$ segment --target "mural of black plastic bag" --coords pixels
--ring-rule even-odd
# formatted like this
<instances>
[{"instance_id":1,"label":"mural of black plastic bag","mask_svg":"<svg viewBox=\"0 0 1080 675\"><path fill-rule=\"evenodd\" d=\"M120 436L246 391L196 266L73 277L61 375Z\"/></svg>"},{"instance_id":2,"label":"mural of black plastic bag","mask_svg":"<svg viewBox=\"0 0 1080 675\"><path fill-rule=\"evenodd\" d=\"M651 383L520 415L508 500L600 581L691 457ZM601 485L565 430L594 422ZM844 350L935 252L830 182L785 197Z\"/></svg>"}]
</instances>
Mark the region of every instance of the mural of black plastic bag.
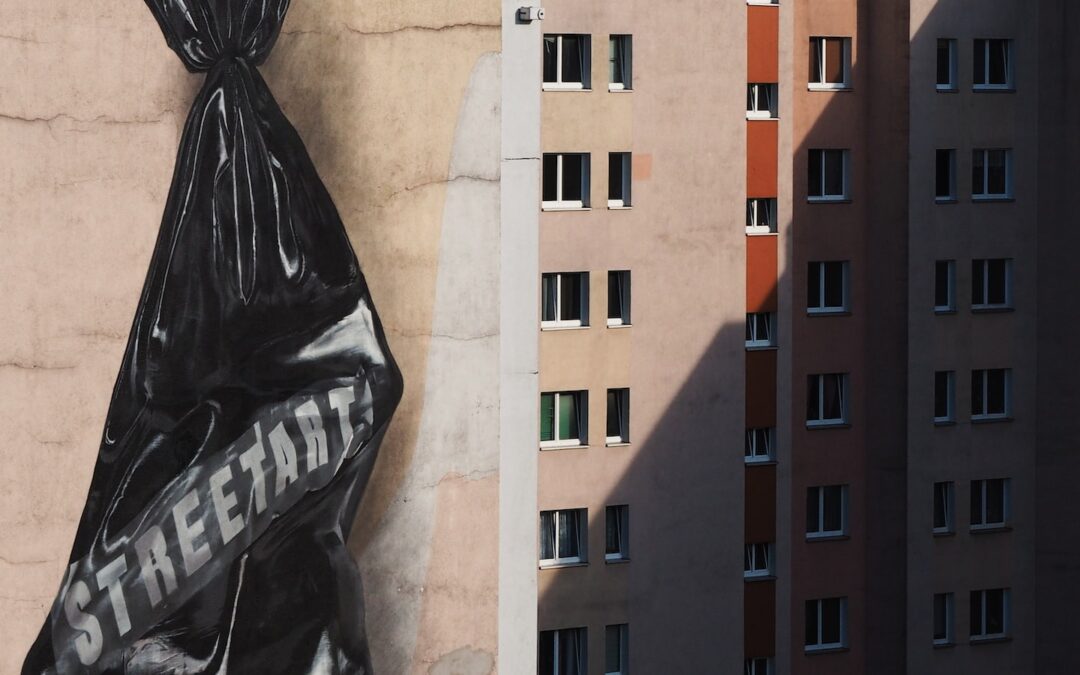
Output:
<instances>
[{"instance_id":1,"label":"mural of black plastic bag","mask_svg":"<svg viewBox=\"0 0 1080 675\"><path fill-rule=\"evenodd\" d=\"M289 0L146 0L169 44L189 70L206 76L187 120L161 228L110 406L90 489L60 591L23 668L23 673L257 674L372 673L363 622L361 582L345 543L385 429L401 395L402 382L342 223L297 134L275 102L256 68L270 53L285 15Z\"/></svg>"}]
</instances>

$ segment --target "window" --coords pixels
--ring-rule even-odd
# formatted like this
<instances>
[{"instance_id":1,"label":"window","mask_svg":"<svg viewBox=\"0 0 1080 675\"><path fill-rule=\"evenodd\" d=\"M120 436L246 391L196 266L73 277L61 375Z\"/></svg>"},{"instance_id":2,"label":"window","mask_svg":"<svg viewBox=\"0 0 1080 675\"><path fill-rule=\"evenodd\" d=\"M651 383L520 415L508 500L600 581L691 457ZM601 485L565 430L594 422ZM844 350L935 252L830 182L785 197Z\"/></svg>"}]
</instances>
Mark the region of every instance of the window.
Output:
<instances>
[{"instance_id":1,"label":"window","mask_svg":"<svg viewBox=\"0 0 1080 675\"><path fill-rule=\"evenodd\" d=\"M972 641L1000 639L1008 635L1010 628L1010 589L988 589L971 591L970 596L970 637Z\"/></svg>"},{"instance_id":2,"label":"window","mask_svg":"<svg viewBox=\"0 0 1080 675\"><path fill-rule=\"evenodd\" d=\"M940 424L951 423L955 421L955 376L954 371L937 371L934 375L934 422Z\"/></svg>"},{"instance_id":3,"label":"window","mask_svg":"<svg viewBox=\"0 0 1080 675\"><path fill-rule=\"evenodd\" d=\"M955 149L938 149L936 152L935 197L936 202L951 202L956 200L956 165L955 161L956 153Z\"/></svg>"},{"instance_id":4,"label":"window","mask_svg":"<svg viewBox=\"0 0 1080 675\"><path fill-rule=\"evenodd\" d=\"M1010 506L1010 479L1000 479L971 480L971 530L999 529L1006 527L1009 516Z\"/></svg>"},{"instance_id":5,"label":"window","mask_svg":"<svg viewBox=\"0 0 1080 675\"><path fill-rule=\"evenodd\" d=\"M538 675L585 675L587 671L587 629L582 627L547 631L540 631L538 642Z\"/></svg>"},{"instance_id":6,"label":"window","mask_svg":"<svg viewBox=\"0 0 1080 675\"><path fill-rule=\"evenodd\" d=\"M575 34L545 34L544 42L543 87L547 89L581 90L590 88L591 53L591 40L589 35Z\"/></svg>"},{"instance_id":7,"label":"window","mask_svg":"<svg viewBox=\"0 0 1080 675\"><path fill-rule=\"evenodd\" d=\"M629 505L606 506L606 534L605 561L616 561L629 560L628 532L629 526Z\"/></svg>"},{"instance_id":8,"label":"window","mask_svg":"<svg viewBox=\"0 0 1080 675\"><path fill-rule=\"evenodd\" d=\"M840 313L847 312L849 308L848 295L848 263L844 261L816 261L808 263L808 313L813 314Z\"/></svg>"},{"instance_id":9,"label":"window","mask_svg":"<svg viewBox=\"0 0 1080 675\"><path fill-rule=\"evenodd\" d=\"M972 387L971 396L971 416L973 420L1007 419L1011 414L1011 369L984 369L982 370L973 370L971 380Z\"/></svg>"},{"instance_id":10,"label":"window","mask_svg":"<svg viewBox=\"0 0 1080 675\"><path fill-rule=\"evenodd\" d=\"M609 42L609 91L615 91L632 90L632 35L611 35Z\"/></svg>"},{"instance_id":11,"label":"window","mask_svg":"<svg viewBox=\"0 0 1080 675\"><path fill-rule=\"evenodd\" d=\"M974 259L972 263L972 310L999 309L1006 309L1012 307L1012 259Z\"/></svg>"},{"instance_id":12,"label":"window","mask_svg":"<svg viewBox=\"0 0 1080 675\"><path fill-rule=\"evenodd\" d=\"M973 88L977 91L996 90L1010 90L1014 88L1013 75L1013 57L1012 53L1013 41L1008 39L975 39L974 44Z\"/></svg>"},{"instance_id":13,"label":"window","mask_svg":"<svg viewBox=\"0 0 1080 675\"><path fill-rule=\"evenodd\" d=\"M746 430L744 459L746 463L765 462L770 462L774 460L774 454L773 450L775 439L775 427L766 428L750 428Z\"/></svg>"},{"instance_id":14,"label":"window","mask_svg":"<svg viewBox=\"0 0 1080 675\"><path fill-rule=\"evenodd\" d=\"M975 149L973 153L972 176L972 200L996 200L1012 198L1012 149Z\"/></svg>"},{"instance_id":15,"label":"window","mask_svg":"<svg viewBox=\"0 0 1080 675\"><path fill-rule=\"evenodd\" d=\"M844 201L848 199L848 171L849 151L840 149L810 149L809 153L808 166L808 201Z\"/></svg>"},{"instance_id":16,"label":"window","mask_svg":"<svg viewBox=\"0 0 1080 675\"><path fill-rule=\"evenodd\" d=\"M631 324L630 302L631 298L631 271L608 271L608 305L607 326L626 326Z\"/></svg>"},{"instance_id":17,"label":"window","mask_svg":"<svg viewBox=\"0 0 1080 675\"><path fill-rule=\"evenodd\" d=\"M769 119L778 117L778 85L774 83L748 83L747 88L747 111L746 115L748 119Z\"/></svg>"},{"instance_id":18,"label":"window","mask_svg":"<svg viewBox=\"0 0 1080 675\"><path fill-rule=\"evenodd\" d=\"M580 209L589 207L589 189L590 155L586 153L545 153L543 157L543 184L542 207L549 210L566 209Z\"/></svg>"},{"instance_id":19,"label":"window","mask_svg":"<svg viewBox=\"0 0 1080 675\"><path fill-rule=\"evenodd\" d=\"M806 652L835 649L841 649L847 647L847 598L828 598L806 601L805 638L804 644Z\"/></svg>"},{"instance_id":20,"label":"window","mask_svg":"<svg viewBox=\"0 0 1080 675\"><path fill-rule=\"evenodd\" d=\"M569 273L546 273L542 275L542 328L559 328L587 326L589 276L587 272L573 272Z\"/></svg>"},{"instance_id":21,"label":"window","mask_svg":"<svg viewBox=\"0 0 1080 675\"><path fill-rule=\"evenodd\" d=\"M568 392L549 392L541 394L540 426L541 432L540 447L555 447L578 446L587 444L586 422L587 418L587 391L570 391Z\"/></svg>"},{"instance_id":22,"label":"window","mask_svg":"<svg viewBox=\"0 0 1080 675\"><path fill-rule=\"evenodd\" d=\"M629 654L628 643L628 624L606 625L605 634L605 675L629 675L628 658Z\"/></svg>"},{"instance_id":23,"label":"window","mask_svg":"<svg viewBox=\"0 0 1080 675\"><path fill-rule=\"evenodd\" d=\"M746 232L753 234L765 234L777 232L777 200L773 198L749 198L747 202L747 209Z\"/></svg>"},{"instance_id":24,"label":"window","mask_svg":"<svg viewBox=\"0 0 1080 675\"><path fill-rule=\"evenodd\" d=\"M607 402L606 439L607 444L629 443L629 408L630 398L629 389L625 388L607 389Z\"/></svg>"},{"instance_id":25,"label":"window","mask_svg":"<svg viewBox=\"0 0 1080 675\"><path fill-rule=\"evenodd\" d=\"M773 347L777 346L776 333L776 313L761 313L747 313L746 318L746 329L745 344L748 349Z\"/></svg>"},{"instance_id":26,"label":"window","mask_svg":"<svg viewBox=\"0 0 1080 675\"><path fill-rule=\"evenodd\" d=\"M540 515L540 566L554 566L587 562L586 551L586 534L587 522L585 509L571 509L567 510L542 511Z\"/></svg>"},{"instance_id":27,"label":"window","mask_svg":"<svg viewBox=\"0 0 1080 675\"><path fill-rule=\"evenodd\" d=\"M810 37L809 79L809 89L845 89L850 87L850 39L838 37Z\"/></svg>"},{"instance_id":28,"label":"window","mask_svg":"<svg viewBox=\"0 0 1080 675\"><path fill-rule=\"evenodd\" d=\"M773 561L774 557L774 543L747 543L744 550L744 578L755 578L770 577L774 575Z\"/></svg>"},{"instance_id":29,"label":"window","mask_svg":"<svg viewBox=\"0 0 1080 675\"><path fill-rule=\"evenodd\" d=\"M935 262L934 295L934 312L939 313L950 313L956 311L955 274L955 260L940 260Z\"/></svg>"},{"instance_id":30,"label":"window","mask_svg":"<svg viewBox=\"0 0 1080 675\"><path fill-rule=\"evenodd\" d=\"M807 491L807 518L806 535L807 539L842 537L847 535L847 497L848 489L846 485L809 487Z\"/></svg>"},{"instance_id":31,"label":"window","mask_svg":"<svg viewBox=\"0 0 1080 675\"><path fill-rule=\"evenodd\" d=\"M933 645L938 646L954 645L954 593L939 593L933 595Z\"/></svg>"},{"instance_id":32,"label":"window","mask_svg":"<svg viewBox=\"0 0 1080 675\"><path fill-rule=\"evenodd\" d=\"M847 383L847 374L815 374L808 377L807 417L806 422L808 427L819 426L842 425L847 423L847 412L845 391Z\"/></svg>"},{"instance_id":33,"label":"window","mask_svg":"<svg viewBox=\"0 0 1080 675\"><path fill-rule=\"evenodd\" d=\"M933 521L933 531L934 535L943 534L952 534L955 530L954 516L955 504L955 484L951 482L938 482L934 484Z\"/></svg>"},{"instance_id":34,"label":"window","mask_svg":"<svg viewBox=\"0 0 1080 675\"><path fill-rule=\"evenodd\" d=\"M957 43L955 39L937 39L937 66L936 89L940 91L957 91Z\"/></svg>"},{"instance_id":35,"label":"window","mask_svg":"<svg viewBox=\"0 0 1080 675\"><path fill-rule=\"evenodd\" d=\"M745 660L744 675L773 675L773 666L771 657L755 657ZM759 4L757 3L749 3L752 4Z\"/></svg>"},{"instance_id":36,"label":"window","mask_svg":"<svg viewBox=\"0 0 1080 675\"><path fill-rule=\"evenodd\" d=\"M631 206L631 153L625 152L609 153L609 175L608 208L625 208Z\"/></svg>"}]
</instances>

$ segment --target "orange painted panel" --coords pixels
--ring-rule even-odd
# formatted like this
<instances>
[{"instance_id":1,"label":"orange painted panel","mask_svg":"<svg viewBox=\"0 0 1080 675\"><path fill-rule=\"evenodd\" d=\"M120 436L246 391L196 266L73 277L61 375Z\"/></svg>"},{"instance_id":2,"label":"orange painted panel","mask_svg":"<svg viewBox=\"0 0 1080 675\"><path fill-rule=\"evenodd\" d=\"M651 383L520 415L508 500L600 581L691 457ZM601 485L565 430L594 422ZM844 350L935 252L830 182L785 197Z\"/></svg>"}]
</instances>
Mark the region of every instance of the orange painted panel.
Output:
<instances>
[{"instance_id":1,"label":"orange painted panel","mask_svg":"<svg viewBox=\"0 0 1080 675\"><path fill-rule=\"evenodd\" d=\"M769 120L747 120L747 197L777 197L778 173L778 122Z\"/></svg>"},{"instance_id":2,"label":"orange painted panel","mask_svg":"<svg viewBox=\"0 0 1080 675\"><path fill-rule=\"evenodd\" d=\"M776 415L777 350L755 350L746 353L746 396L745 403L746 425L750 428L770 427L775 425Z\"/></svg>"},{"instance_id":3,"label":"orange painted panel","mask_svg":"<svg viewBox=\"0 0 1080 675\"><path fill-rule=\"evenodd\" d=\"M778 75L779 8L775 6L748 6L748 26L747 45L748 83L778 83Z\"/></svg>"},{"instance_id":4,"label":"orange painted panel","mask_svg":"<svg viewBox=\"0 0 1080 675\"><path fill-rule=\"evenodd\" d=\"M775 656L775 631L776 619L775 582L771 581L744 582L744 654L746 658Z\"/></svg>"},{"instance_id":5,"label":"orange painted panel","mask_svg":"<svg viewBox=\"0 0 1080 675\"><path fill-rule=\"evenodd\" d=\"M777 285L778 271L777 248L778 237L771 235L749 235L745 237L747 242L746 261L747 274L746 285L747 293L746 304L748 313L777 311Z\"/></svg>"},{"instance_id":6,"label":"orange painted panel","mask_svg":"<svg viewBox=\"0 0 1080 675\"><path fill-rule=\"evenodd\" d=\"M745 540L749 543L774 542L776 534L776 464L746 465L745 504Z\"/></svg>"}]
</instances>

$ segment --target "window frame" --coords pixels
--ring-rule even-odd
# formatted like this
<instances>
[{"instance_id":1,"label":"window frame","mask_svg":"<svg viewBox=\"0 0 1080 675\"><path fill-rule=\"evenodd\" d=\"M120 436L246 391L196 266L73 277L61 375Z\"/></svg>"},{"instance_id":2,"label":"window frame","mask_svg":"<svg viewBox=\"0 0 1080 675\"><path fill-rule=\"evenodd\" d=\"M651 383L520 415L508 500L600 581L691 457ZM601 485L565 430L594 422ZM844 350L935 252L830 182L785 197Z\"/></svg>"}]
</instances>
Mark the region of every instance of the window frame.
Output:
<instances>
[{"instance_id":1,"label":"window frame","mask_svg":"<svg viewBox=\"0 0 1080 675\"><path fill-rule=\"evenodd\" d=\"M540 440L539 445L540 449L587 447L588 425L588 392L584 390L557 391L541 392L540 407L540 414L543 415L543 396L553 396L553 440ZM577 422L578 438L558 439L558 433L560 422L560 398L565 395L573 395L579 399L574 403L577 411Z\"/></svg>"},{"instance_id":2,"label":"window frame","mask_svg":"<svg viewBox=\"0 0 1080 675\"><path fill-rule=\"evenodd\" d=\"M747 312L746 317L746 330L745 349L750 350L774 349L778 347L777 324L777 316L775 312ZM764 338L761 337L761 325L758 319L764 315Z\"/></svg>"},{"instance_id":3,"label":"window frame","mask_svg":"<svg viewBox=\"0 0 1080 675\"><path fill-rule=\"evenodd\" d=\"M774 675L773 661L773 657L762 657L752 657L744 659L744 675ZM764 670L758 668L759 664L764 666ZM756 3L748 2L748 4L760 4Z\"/></svg>"},{"instance_id":4,"label":"window frame","mask_svg":"<svg viewBox=\"0 0 1080 675\"><path fill-rule=\"evenodd\" d=\"M971 308L973 312L1009 310L1013 309L1013 258L984 258L972 260L972 297ZM991 277L991 263L1002 262L1004 298L1003 302L997 303L988 302ZM975 294L976 290L975 278L977 271L982 278L983 302L976 302Z\"/></svg>"},{"instance_id":5,"label":"window frame","mask_svg":"<svg viewBox=\"0 0 1080 675\"><path fill-rule=\"evenodd\" d=\"M978 627L974 622L969 621L969 642L974 643L996 641L1006 639L1011 635L1011 588L993 588L972 590L969 596L969 616L974 613L975 605L974 599L977 594L980 598L979 605L980 615ZM991 592L1002 592L1002 610L1001 623L1002 631L998 633L991 633L985 632L988 627L988 608L987 595ZM977 628L981 632L976 632Z\"/></svg>"},{"instance_id":6,"label":"window frame","mask_svg":"<svg viewBox=\"0 0 1080 675\"><path fill-rule=\"evenodd\" d=\"M748 235L759 235L774 234L778 232L777 198L752 197L747 199L747 222L745 230ZM762 211L765 215L766 225L758 225Z\"/></svg>"},{"instance_id":7,"label":"window frame","mask_svg":"<svg viewBox=\"0 0 1080 675\"><path fill-rule=\"evenodd\" d=\"M629 539L629 504L617 504L605 506L605 562L625 562L630 560ZM608 539L613 524L618 525L618 540L619 550L613 553L608 551Z\"/></svg>"},{"instance_id":8,"label":"window frame","mask_svg":"<svg viewBox=\"0 0 1080 675\"><path fill-rule=\"evenodd\" d=\"M807 201L811 203L843 203L851 201L850 168L850 148L809 148L808 153L807 194ZM826 157L827 153L840 153L841 157L842 185L842 194L826 194L825 186L828 182L826 174L827 161ZM814 159L814 153L819 153L820 171L821 195L811 194L811 190L809 168Z\"/></svg>"},{"instance_id":9,"label":"window frame","mask_svg":"<svg viewBox=\"0 0 1080 675\"><path fill-rule=\"evenodd\" d=\"M607 208L612 209L628 209L632 207L632 152L608 152L608 164L609 170ZM621 179L618 188L621 198L612 198L613 182L614 176L612 171L614 161L620 161Z\"/></svg>"},{"instance_id":10,"label":"window frame","mask_svg":"<svg viewBox=\"0 0 1080 675\"><path fill-rule=\"evenodd\" d=\"M545 33L541 39L546 40L550 37L554 37L556 44L556 59L555 68L557 80L552 82L544 81L542 72L542 90L547 91L591 91L592 44L591 34L581 33ZM581 50L583 54L582 75L582 82L563 82L563 42L565 37L573 37L582 38Z\"/></svg>"},{"instance_id":11,"label":"window frame","mask_svg":"<svg viewBox=\"0 0 1080 675\"><path fill-rule=\"evenodd\" d=\"M849 502L849 486L845 484L807 486L808 492L816 490L817 498L817 524L818 530L806 530L805 535L806 541L838 539L849 537L849 520L848 516ZM841 530L825 530L825 493L826 489L838 489L840 493L840 520ZM809 526L809 512L806 519ZM809 493L807 501L809 502Z\"/></svg>"},{"instance_id":12,"label":"window frame","mask_svg":"<svg viewBox=\"0 0 1080 675\"><path fill-rule=\"evenodd\" d=\"M940 481L933 484L932 533L936 536L951 535L955 533L956 512L955 505L955 481ZM944 524L938 526L938 500L940 492L944 511L942 515Z\"/></svg>"},{"instance_id":13,"label":"window frame","mask_svg":"<svg viewBox=\"0 0 1080 675\"><path fill-rule=\"evenodd\" d=\"M605 625L605 675L629 675L629 627L628 623L622 623L620 624L611 624ZM613 628L617 630L619 645L619 669L613 671L609 669L610 665L607 660L609 646L608 642Z\"/></svg>"},{"instance_id":14,"label":"window frame","mask_svg":"<svg viewBox=\"0 0 1080 675\"><path fill-rule=\"evenodd\" d=\"M935 191L934 195L935 203L940 204L954 203L958 201L957 182L957 152L955 148L939 148L935 150ZM948 193L945 195L938 194L938 185L940 178L937 171L941 168L940 161L940 157L941 153L947 153L948 177Z\"/></svg>"},{"instance_id":15,"label":"window frame","mask_svg":"<svg viewBox=\"0 0 1080 675\"><path fill-rule=\"evenodd\" d=\"M608 270L608 310L606 324L608 328L621 327L627 327L632 325L632 276L630 270ZM612 316L612 288L613 280L618 280L619 316Z\"/></svg>"},{"instance_id":16,"label":"window frame","mask_svg":"<svg viewBox=\"0 0 1080 675\"><path fill-rule=\"evenodd\" d=\"M577 665L577 671L585 673L588 665L588 631L586 627L571 627L569 628L555 629L543 631L539 631L538 640L538 654L541 647L544 633L551 633L553 636L552 642L553 650L552 659L553 669L550 675L560 675L561 671L561 665L559 661L559 656L562 651L559 644L561 634L566 632L573 631L579 634L578 641L582 646L580 662ZM548 675L545 673L540 673L538 663L538 672L541 675Z\"/></svg>"},{"instance_id":17,"label":"window frame","mask_svg":"<svg viewBox=\"0 0 1080 675\"><path fill-rule=\"evenodd\" d=\"M555 153L543 153L544 159L553 155L556 159L556 200L543 200L543 188L541 192L542 199L541 208L545 211L572 211L589 210L591 206L591 153L585 152L559 152ZM578 157L581 161L581 200L563 200L565 174L564 167L566 157ZM542 180L545 172L541 170Z\"/></svg>"},{"instance_id":18,"label":"window frame","mask_svg":"<svg viewBox=\"0 0 1080 675\"><path fill-rule=\"evenodd\" d=\"M973 41L972 88L974 92L1015 92L1015 57L1014 40L1010 38L975 38ZM1006 48L1005 83L989 83L991 69L990 60L991 45L996 42L1003 42ZM981 41L983 44L983 83L977 83L976 62L975 52L978 48Z\"/></svg>"},{"instance_id":19,"label":"window frame","mask_svg":"<svg viewBox=\"0 0 1080 675\"><path fill-rule=\"evenodd\" d=\"M956 260L951 259L949 260L936 260L934 271L934 302L933 309L936 314L947 314L956 313L957 307ZM945 280L948 299L948 304L944 305L937 304L938 276L939 269L937 267L943 264L946 265L946 278Z\"/></svg>"},{"instance_id":20,"label":"window frame","mask_svg":"<svg viewBox=\"0 0 1080 675\"><path fill-rule=\"evenodd\" d=\"M933 419L934 423L939 425L948 424L952 424L956 422L956 402L955 371L950 370L946 371L935 371L934 376L934 400ZM942 416L938 416L938 378L943 375L945 376L946 398L945 404L946 410L946 415Z\"/></svg>"},{"instance_id":21,"label":"window frame","mask_svg":"<svg viewBox=\"0 0 1080 675\"><path fill-rule=\"evenodd\" d=\"M609 34L609 47L608 92L626 92L633 91L633 34ZM623 53L626 61L622 66L623 76L624 81L620 82L614 81L612 74L615 62L620 53L617 46L618 42L626 42L626 47Z\"/></svg>"},{"instance_id":22,"label":"window frame","mask_svg":"<svg viewBox=\"0 0 1080 675\"><path fill-rule=\"evenodd\" d=\"M815 55L824 79L824 73L828 70L826 46L828 40L840 40L842 46L841 53L843 77L842 82L830 82L820 81L816 82L811 79L814 74L815 64L809 64L808 81L808 91L848 91L852 89L851 74L852 55L851 50L851 37L839 36L810 36L811 44L817 43Z\"/></svg>"},{"instance_id":23,"label":"window frame","mask_svg":"<svg viewBox=\"0 0 1080 675\"><path fill-rule=\"evenodd\" d=\"M1013 165L1013 148L976 148L972 150L972 175L971 198L973 202L1009 201L1014 199ZM991 152L1004 152L1005 166L1005 193L988 193L990 179L989 156ZM975 173L977 163L976 157L980 155L982 159L981 186L982 192L976 192Z\"/></svg>"},{"instance_id":24,"label":"window frame","mask_svg":"<svg viewBox=\"0 0 1080 675\"><path fill-rule=\"evenodd\" d=\"M807 315L841 315L850 313L851 309L850 284L850 261L827 260L825 261L809 261L807 271ZM841 279L842 304L838 306L834 305L827 305L827 270L834 265L839 267ZM810 305L810 282L812 274L809 268L814 265L819 266L818 279L818 305L814 306Z\"/></svg>"},{"instance_id":25,"label":"window frame","mask_svg":"<svg viewBox=\"0 0 1080 675\"><path fill-rule=\"evenodd\" d=\"M806 428L815 428L841 427L849 425L849 414L847 390L849 382L849 373L814 373L808 375L807 402L807 410L809 414L810 391L813 386L810 381L816 381L818 404L818 418L806 418ZM828 418L824 417L826 405L825 400L825 377L836 377L840 401L840 418Z\"/></svg>"},{"instance_id":26,"label":"window frame","mask_svg":"<svg viewBox=\"0 0 1080 675\"><path fill-rule=\"evenodd\" d=\"M813 643L806 643L805 634L810 627L804 627L804 653L810 653L836 651L848 648L848 600L846 596L836 597L812 599L805 601L808 605L812 603L816 606L817 642ZM839 613L839 642L822 643L824 630L824 604L829 601L837 601Z\"/></svg>"},{"instance_id":27,"label":"window frame","mask_svg":"<svg viewBox=\"0 0 1080 675\"><path fill-rule=\"evenodd\" d=\"M999 478L997 479L973 479L970 484L970 491L971 509L974 513L976 500L978 500L979 513L978 520L972 512L969 527L971 533L1009 529L1011 520L1011 478ZM990 505L991 495L989 490L990 484L1000 481L1001 495L1001 503L1000 507L1002 520L998 521L992 521L988 520L991 509ZM978 484L978 491L975 490Z\"/></svg>"},{"instance_id":28,"label":"window frame","mask_svg":"<svg viewBox=\"0 0 1080 675\"><path fill-rule=\"evenodd\" d=\"M630 388L607 388L605 403L606 408L605 417L605 444L609 446L614 445L625 445L630 443L629 427L630 423ZM617 436L607 435L610 430L611 422L609 418L611 414L610 403L613 393L615 397L616 411L619 418L617 421L620 432Z\"/></svg>"},{"instance_id":29,"label":"window frame","mask_svg":"<svg viewBox=\"0 0 1080 675\"><path fill-rule=\"evenodd\" d=\"M744 579L749 580L771 579L775 577L775 542L749 542L744 544ZM758 565L763 561L764 567Z\"/></svg>"},{"instance_id":30,"label":"window frame","mask_svg":"<svg viewBox=\"0 0 1080 675\"><path fill-rule=\"evenodd\" d=\"M541 330L546 330L589 327L590 272L554 272L542 273L541 294ZM576 319L561 319L563 304L563 277L578 276L580 317ZM554 301L554 311L555 319L544 319L545 303L544 293L546 284L548 279L554 279L555 296Z\"/></svg>"},{"instance_id":31,"label":"window frame","mask_svg":"<svg viewBox=\"0 0 1080 675\"><path fill-rule=\"evenodd\" d=\"M554 558L539 558L539 568L544 569L571 566L588 565L587 545L588 541L588 516L586 507L563 509L541 510L539 519L540 535L539 555L543 556L544 516L549 513L553 528L553 548ZM560 514L573 514L573 516L577 521L577 555L571 556L560 556L559 546L560 538L561 522Z\"/></svg>"},{"instance_id":32,"label":"window frame","mask_svg":"<svg viewBox=\"0 0 1080 675\"><path fill-rule=\"evenodd\" d=\"M936 647L945 647L955 645L955 594L951 592L935 593L933 599L931 629L932 644ZM939 638L936 633L938 605L938 597L943 600L943 612L942 621L945 633L944 637Z\"/></svg>"},{"instance_id":33,"label":"window frame","mask_svg":"<svg viewBox=\"0 0 1080 675\"><path fill-rule=\"evenodd\" d=\"M972 389L974 393L976 375L981 373L982 400L985 408L980 412L976 412L974 395L971 401L971 420L976 422L983 421L998 421L1011 419L1012 413L1012 368L989 368L985 369L972 369ZM988 412L989 402L989 375L990 371L1003 371L1003 412Z\"/></svg>"},{"instance_id":34,"label":"window frame","mask_svg":"<svg viewBox=\"0 0 1080 675\"><path fill-rule=\"evenodd\" d=\"M748 104L746 114L747 120L761 120L778 119L778 96L779 92L778 83L764 82L747 83L747 100ZM761 103L763 94L768 105L763 110Z\"/></svg>"},{"instance_id":35,"label":"window frame","mask_svg":"<svg viewBox=\"0 0 1080 675\"><path fill-rule=\"evenodd\" d=\"M947 46L948 53L949 83L942 83L938 81L938 72L935 73L935 91L945 93L953 93L959 91L958 72L958 41L954 38L938 38L936 45L938 61L936 63L937 67L940 68L941 47L944 42Z\"/></svg>"},{"instance_id":36,"label":"window frame","mask_svg":"<svg viewBox=\"0 0 1080 675\"><path fill-rule=\"evenodd\" d=\"M755 427L746 429L744 448L744 464L763 464L775 462L775 439L776 427ZM765 448L765 454L758 452L761 447Z\"/></svg>"}]
</instances>

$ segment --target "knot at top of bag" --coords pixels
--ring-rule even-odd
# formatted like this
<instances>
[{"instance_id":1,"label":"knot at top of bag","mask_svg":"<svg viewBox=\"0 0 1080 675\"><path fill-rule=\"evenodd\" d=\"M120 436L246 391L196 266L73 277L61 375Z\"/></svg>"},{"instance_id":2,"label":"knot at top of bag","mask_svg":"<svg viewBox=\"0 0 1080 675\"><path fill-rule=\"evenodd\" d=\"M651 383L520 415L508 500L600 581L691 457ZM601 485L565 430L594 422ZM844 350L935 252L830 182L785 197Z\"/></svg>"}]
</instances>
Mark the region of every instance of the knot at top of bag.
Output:
<instances>
[{"instance_id":1,"label":"knot at top of bag","mask_svg":"<svg viewBox=\"0 0 1080 675\"><path fill-rule=\"evenodd\" d=\"M208 71L220 62L242 59L253 65L259 65L266 59L280 31L290 0L145 0L165 35L168 44L180 57L188 70L194 72Z\"/></svg>"}]
</instances>

